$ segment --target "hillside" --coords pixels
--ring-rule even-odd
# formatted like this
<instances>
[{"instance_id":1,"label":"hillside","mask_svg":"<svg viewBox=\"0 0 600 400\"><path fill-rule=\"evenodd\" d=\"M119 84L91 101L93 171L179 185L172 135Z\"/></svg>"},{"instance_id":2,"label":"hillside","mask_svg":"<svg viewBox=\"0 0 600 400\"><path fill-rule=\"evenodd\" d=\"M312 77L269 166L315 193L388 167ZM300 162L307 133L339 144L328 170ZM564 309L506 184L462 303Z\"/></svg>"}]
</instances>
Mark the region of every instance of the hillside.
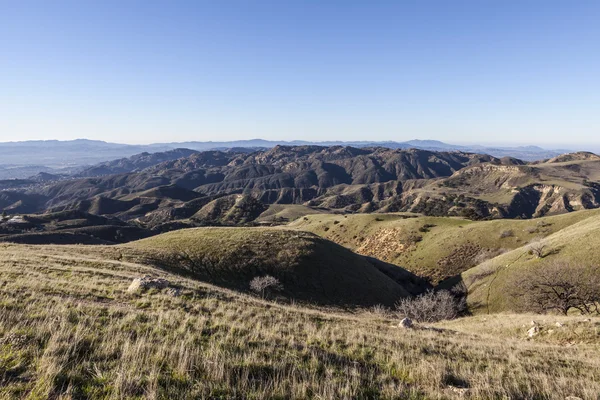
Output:
<instances>
[{"instance_id":1,"label":"hillside","mask_svg":"<svg viewBox=\"0 0 600 400\"><path fill-rule=\"evenodd\" d=\"M519 282L532 274L543 276L553 263L560 262L564 263L565 268L582 268L597 278L600 256L600 215L594 213L593 215L545 237L536 246L542 249L543 253L541 258L531 253L531 246L525 245L482 263L462 273L461 277L469 290L469 300L471 308L474 312L498 312L514 310L520 311L525 306L523 297L516 290Z\"/></svg>"},{"instance_id":2,"label":"hillside","mask_svg":"<svg viewBox=\"0 0 600 400\"><path fill-rule=\"evenodd\" d=\"M6 220L0 218L0 242L10 242L28 244L110 244L123 243L151 236L154 232L140 227L130 225L116 218L108 218L79 211L72 210L60 212L32 215L23 215L12 217L7 217Z\"/></svg>"},{"instance_id":3,"label":"hillside","mask_svg":"<svg viewBox=\"0 0 600 400\"><path fill-rule=\"evenodd\" d=\"M534 239L551 235L579 222L587 220L593 221L600 218L600 210L587 210L562 215L540 218L532 220L515 220L507 219L488 221L472 221L460 218L436 217L426 217L416 214L362 214L344 215L324 214L308 215L289 224L287 228L311 232L335 242L361 254L374 257L401 266L418 275L427 278L436 283L461 273L486 260L508 251L522 247Z\"/></svg>"},{"instance_id":4,"label":"hillside","mask_svg":"<svg viewBox=\"0 0 600 400\"><path fill-rule=\"evenodd\" d=\"M144 152L130 157L100 163L85 169L75 175L78 177L91 177L126 173L140 171L151 166L168 161L190 156L197 151L186 149L175 149L169 151L153 153Z\"/></svg>"},{"instance_id":5,"label":"hillside","mask_svg":"<svg viewBox=\"0 0 600 400\"><path fill-rule=\"evenodd\" d=\"M409 330L397 328L398 319L373 312L346 313L267 302L196 281L144 264L140 258L119 259L125 248L97 246L29 246L0 244L0 398L76 398L99 399L143 398L341 398L430 399L537 398L562 400L571 396L594 400L600 392L600 355L597 344L598 317L583 323L581 317L543 317L504 315L484 318L474 317ZM133 278L148 274L165 278L182 291L179 297L170 296L166 291L126 292ZM547 332L529 340L526 333L530 319L536 318Z\"/></svg>"},{"instance_id":6,"label":"hillside","mask_svg":"<svg viewBox=\"0 0 600 400\"><path fill-rule=\"evenodd\" d=\"M367 260L336 244L307 233L265 228L198 228L179 230L124 245L124 248L144 251L146 262L214 284L239 290L248 290L248 283L256 276L271 275L279 279L284 285L283 296L294 300L323 304L347 306L383 304L391 306L402 297L423 292L427 287L426 283L411 274L405 274L404 281L395 281Z\"/></svg>"}]
</instances>

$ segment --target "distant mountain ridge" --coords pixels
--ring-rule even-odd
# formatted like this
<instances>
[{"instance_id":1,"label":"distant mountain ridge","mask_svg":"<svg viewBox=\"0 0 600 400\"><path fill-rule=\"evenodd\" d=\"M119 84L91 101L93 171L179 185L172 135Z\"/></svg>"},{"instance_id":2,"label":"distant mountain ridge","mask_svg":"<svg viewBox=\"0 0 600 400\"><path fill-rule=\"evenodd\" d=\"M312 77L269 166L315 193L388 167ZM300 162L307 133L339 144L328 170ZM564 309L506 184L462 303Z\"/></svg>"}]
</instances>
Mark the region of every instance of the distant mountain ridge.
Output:
<instances>
[{"instance_id":1,"label":"distant mountain ridge","mask_svg":"<svg viewBox=\"0 0 600 400\"><path fill-rule=\"evenodd\" d=\"M40 165L31 175L39 172L60 173L61 171L48 170L48 167L64 169L90 165L130 157L137 154L164 152L184 148L197 151L216 150L225 150L233 148L257 149L268 149L279 145L296 146L316 145L323 146L350 146L359 148L368 147L385 147L393 149L401 149L416 148L425 150L444 151L457 151L483 153L498 157L508 156L530 161L552 158L564 153L570 152L570 150L548 150L534 146L512 147L471 146L455 145L433 140L412 140L400 142L394 141L325 141L319 142L298 140L290 141L279 141L259 139L254 139L234 141L194 141L174 143L158 143L146 145L133 145L113 143L95 140L79 139L68 141L49 140L42 141L0 142L0 164L11 164L18 166ZM18 176L22 178L27 176Z\"/></svg>"}]
</instances>

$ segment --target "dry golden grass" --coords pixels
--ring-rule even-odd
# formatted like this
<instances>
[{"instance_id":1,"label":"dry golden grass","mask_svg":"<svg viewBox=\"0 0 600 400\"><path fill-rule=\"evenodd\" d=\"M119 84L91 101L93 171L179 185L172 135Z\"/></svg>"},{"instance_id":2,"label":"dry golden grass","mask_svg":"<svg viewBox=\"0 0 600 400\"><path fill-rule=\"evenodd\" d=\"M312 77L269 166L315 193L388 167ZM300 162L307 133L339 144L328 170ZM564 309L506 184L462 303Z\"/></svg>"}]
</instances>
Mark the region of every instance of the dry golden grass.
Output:
<instances>
[{"instance_id":1,"label":"dry golden grass","mask_svg":"<svg viewBox=\"0 0 600 400\"><path fill-rule=\"evenodd\" d=\"M548 333L527 341L523 324L532 317L505 316L493 323L478 316L439 324L436 329L405 330L393 327L398 321L383 314L368 312L350 314L337 311L270 303L184 278L141 264L143 253L113 247L0 245L0 398L55 399L111 399L134 398L167 399L205 398L290 399L431 399L466 398L563 399L570 395L596 400L600 391L600 349L598 343L598 318L576 331L589 339L566 346L560 341L548 340ZM154 291L134 295L126 291L132 278L149 273L161 276L182 287L182 297L173 297ZM575 317L560 317L560 322L579 324Z\"/></svg>"}]
</instances>

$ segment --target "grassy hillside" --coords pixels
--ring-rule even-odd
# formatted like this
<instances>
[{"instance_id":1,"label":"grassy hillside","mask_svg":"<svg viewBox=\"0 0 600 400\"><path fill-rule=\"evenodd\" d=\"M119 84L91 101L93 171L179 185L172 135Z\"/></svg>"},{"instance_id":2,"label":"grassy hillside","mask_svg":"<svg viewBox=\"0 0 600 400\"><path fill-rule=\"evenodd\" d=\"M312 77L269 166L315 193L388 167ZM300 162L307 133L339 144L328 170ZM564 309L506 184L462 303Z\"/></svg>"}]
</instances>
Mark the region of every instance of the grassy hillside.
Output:
<instances>
[{"instance_id":1,"label":"grassy hillside","mask_svg":"<svg viewBox=\"0 0 600 400\"><path fill-rule=\"evenodd\" d=\"M469 289L469 300L472 310L482 312L495 312L519 309L522 305L522 297L511 294L514 287L530 272L543 275L547 266L557 261L565 261L576 267L587 267L598 266L600 262L600 215L592 213L590 217L569 226L547 237L540 242L545 246L543 259L529 253L529 246L523 246L485 262L463 273L462 278Z\"/></svg>"},{"instance_id":2,"label":"grassy hillside","mask_svg":"<svg viewBox=\"0 0 600 400\"><path fill-rule=\"evenodd\" d=\"M124 245L121 249L132 249L144 252L147 260L158 266L189 275L207 282L241 290L248 290L248 284L255 276L271 275L279 279L285 287L283 295L292 299L323 304L356 305L394 304L398 300L412 292L419 280L415 276L398 283L381 272L371 263L364 258L336 244L309 233L267 228L195 228L175 231Z\"/></svg>"},{"instance_id":3,"label":"grassy hillside","mask_svg":"<svg viewBox=\"0 0 600 400\"><path fill-rule=\"evenodd\" d=\"M313 208L302 205L290 204L271 204L266 211L265 211L254 221L258 223L286 223L292 221L309 214L321 214L326 212L326 211Z\"/></svg>"},{"instance_id":4,"label":"grassy hillside","mask_svg":"<svg viewBox=\"0 0 600 400\"><path fill-rule=\"evenodd\" d=\"M340 215L328 214L308 215L289 224L288 228L311 232L340 244L361 254L375 257L400 266L421 276L431 278L434 283L461 273L478 264L501 253L522 247L534 239L550 235L572 225L590 218L597 220L600 215L600 210L586 210L561 215L528 220L497 220L476 222L459 218L437 217L426 217L415 214L394 213L390 214L360 214Z\"/></svg>"},{"instance_id":5,"label":"grassy hillside","mask_svg":"<svg viewBox=\"0 0 600 400\"><path fill-rule=\"evenodd\" d=\"M424 329L408 330L396 328L398 320L371 313L348 314L333 310L317 310L266 302L204 284L143 264L143 255L153 242L147 241L137 249L113 246L29 246L0 244L0 398L57 399L203 398L222 399L310 398L371 399L458 399L509 398L564 399L571 396L594 400L600 392L600 352L597 339L600 318L582 325L580 317L555 317L565 324L562 342L547 332L528 341L524 325L530 317L500 316L492 320L479 317L462 319ZM135 295L125 291L133 278L147 274L162 276L183 289L180 298L155 291ZM174 237L163 236L156 246L165 244ZM554 317L546 317L543 324L554 325Z\"/></svg>"}]
</instances>

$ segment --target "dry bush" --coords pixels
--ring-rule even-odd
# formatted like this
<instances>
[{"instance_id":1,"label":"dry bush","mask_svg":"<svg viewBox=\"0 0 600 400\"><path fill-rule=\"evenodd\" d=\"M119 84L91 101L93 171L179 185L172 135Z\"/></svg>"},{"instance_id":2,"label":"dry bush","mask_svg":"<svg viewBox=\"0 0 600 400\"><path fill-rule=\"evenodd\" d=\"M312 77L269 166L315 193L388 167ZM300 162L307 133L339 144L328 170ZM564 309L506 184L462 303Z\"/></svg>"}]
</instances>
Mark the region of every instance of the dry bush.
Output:
<instances>
[{"instance_id":1,"label":"dry bush","mask_svg":"<svg viewBox=\"0 0 600 400\"><path fill-rule=\"evenodd\" d=\"M501 240L503 238L513 237L514 235L514 231L512 230L504 230L500 235Z\"/></svg>"},{"instance_id":2,"label":"dry bush","mask_svg":"<svg viewBox=\"0 0 600 400\"><path fill-rule=\"evenodd\" d=\"M554 311L566 315L572 310L577 310L584 314L600 314L600 267L586 267L578 266L565 262L553 262L540 271L529 271L516 285L514 293L522 298L524 308L528 311L543 313Z\"/></svg>"},{"instance_id":3,"label":"dry bush","mask_svg":"<svg viewBox=\"0 0 600 400\"><path fill-rule=\"evenodd\" d=\"M400 317L407 317L418 322L436 322L446 320L454 319L461 315L466 309L466 303L464 295L461 288L456 287L451 290L429 291L416 297L403 299L396 304L396 311Z\"/></svg>"},{"instance_id":4,"label":"dry bush","mask_svg":"<svg viewBox=\"0 0 600 400\"><path fill-rule=\"evenodd\" d=\"M538 258L543 258L546 254L546 245L542 240L538 238L539 239L534 239L529 245L529 253L536 256Z\"/></svg>"},{"instance_id":5,"label":"dry bush","mask_svg":"<svg viewBox=\"0 0 600 400\"><path fill-rule=\"evenodd\" d=\"M283 290L283 286L280 281L276 278L269 275L265 275L265 276L253 278L250 283L250 289L254 292L261 295L264 298L268 294L274 292L278 292Z\"/></svg>"}]
</instances>

